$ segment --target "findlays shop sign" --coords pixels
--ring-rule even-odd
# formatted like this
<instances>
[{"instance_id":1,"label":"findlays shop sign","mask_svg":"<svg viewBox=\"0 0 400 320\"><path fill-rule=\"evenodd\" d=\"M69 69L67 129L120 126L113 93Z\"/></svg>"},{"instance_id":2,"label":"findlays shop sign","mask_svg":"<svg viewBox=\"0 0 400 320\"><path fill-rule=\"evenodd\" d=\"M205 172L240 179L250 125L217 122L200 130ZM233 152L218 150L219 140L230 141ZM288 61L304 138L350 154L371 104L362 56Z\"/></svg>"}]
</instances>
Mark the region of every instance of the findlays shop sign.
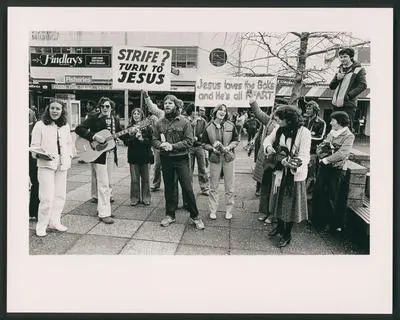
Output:
<instances>
[{"instance_id":1,"label":"findlays shop sign","mask_svg":"<svg viewBox=\"0 0 400 320\"><path fill-rule=\"evenodd\" d=\"M274 105L277 81L277 76L267 76L265 77L245 77L223 78L218 78L198 77L196 84L195 106L215 106L222 103L227 105L229 107L248 107L247 89L251 89L254 94L258 104L261 107L271 107Z\"/></svg>"},{"instance_id":2,"label":"findlays shop sign","mask_svg":"<svg viewBox=\"0 0 400 320\"><path fill-rule=\"evenodd\" d=\"M114 89L144 90L155 91L169 91L171 88L171 62L172 54L171 50L145 47L124 47L113 47L113 77L112 81Z\"/></svg>"}]
</instances>

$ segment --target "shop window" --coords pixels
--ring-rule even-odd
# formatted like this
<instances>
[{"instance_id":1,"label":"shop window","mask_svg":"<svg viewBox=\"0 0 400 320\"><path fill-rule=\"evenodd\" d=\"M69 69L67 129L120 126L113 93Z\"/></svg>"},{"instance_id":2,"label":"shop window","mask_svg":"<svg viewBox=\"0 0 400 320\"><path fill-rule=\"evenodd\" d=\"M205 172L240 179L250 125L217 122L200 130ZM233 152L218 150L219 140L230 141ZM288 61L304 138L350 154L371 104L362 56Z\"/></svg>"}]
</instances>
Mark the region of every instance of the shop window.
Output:
<instances>
[{"instance_id":1,"label":"shop window","mask_svg":"<svg viewBox=\"0 0 400 320\"><path fill-rule=\"evenodd\" d=\"M101 47L101 52L104 53L111 53L111 49L113 48L110 47L103 47L102 49Z\"/></svg>"},{"instance_id":2,"label":"shop window","mask_svg":"<svg viewBox=\"0 0 400 320\"><path fill-rule=\"evenodd\" d=\"M71 48L69 47L62 47L61 50L62 53L71 53Z\"/></svg>"},{"instance_id":3,"label":"shop window","mask_svg":"<svg viewBox=\"0 0 400 320\"><path fill-rule=\"evenodd\" d=\"M102 52L102 48L97 47L93 47L92 49L92 53L96 53L97 54Z\"/></svg>"},{"instance_id":4,"label":"shop window","mask_svg":"<svg viewBox=\"0 0 400 320\"><path fill-rule=\"evenodd\" d=\"M224 65L227 61L227 54L225 50L218 48L213 50L212 50L209 56L210 63L214 66L219 67Z\"/></svg>"},{"instance_id":5,"label":"shop window","mask_svg":"<svg viewBox=\"0 0 400 320\"><path fill-rule=\"evenodd\" d=\"M75 52L78 53L84 53L81 51L83 51L81 47L77 47L76 49L75 47Z\"/></svg>"},{"instance_id":6,"label":"shop window","mask_svg":"<svg viewBox=\"0 0 400 320\"><path fill-rule=\"evenodd\" d=\"M50 47L43 47L43 49L42 53L52 53L52 48Z\"/></svg>"},{"instance_id":7,"label":"shop window","mask_svg":"<svg viewBox=\"0 0 400 320\"><path fill-rule=\"evenodd\" d=\"M53 53L61 53L61 48L59 47L53 47L52 50Z\"/></svg>"},{"instance_id":8,"label":"shop window","mask_svg":"<svg viewBox=\"0 0 400 320\"><path fill-rule=\"evenodd\" d=\"M83 47L82 49L82 53L91 53L91 48L89 47Z\"/></svg>"}]
</instances>

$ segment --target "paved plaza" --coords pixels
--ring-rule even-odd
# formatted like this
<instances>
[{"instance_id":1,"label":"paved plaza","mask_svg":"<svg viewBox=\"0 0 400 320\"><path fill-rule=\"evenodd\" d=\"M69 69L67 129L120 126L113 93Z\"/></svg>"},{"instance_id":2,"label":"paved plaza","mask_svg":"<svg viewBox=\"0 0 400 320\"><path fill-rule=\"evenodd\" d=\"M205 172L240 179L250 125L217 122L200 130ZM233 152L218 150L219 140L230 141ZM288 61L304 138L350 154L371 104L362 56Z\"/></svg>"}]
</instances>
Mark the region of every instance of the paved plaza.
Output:
<instances>
[{"instance_id":1,"label":"paved plaza","mask_svg":"<svg viewBox=\"0 0 400 320\"><path fill-rule=\"evenodd\" d=\"M72 168L68 171L67 192L67 199L62 218L62 223L69 228L65 233L50 230L45 238L40 238L35 235L35 222L29 222L30 255L53 255L57 254L78 255L116 255L120 254L127 255L277 255L296 254L321 255L344 254L368 254L368 247L364 242L354 238L351 231L340 234L331 234L318 231L306 222L293 226L293 239L289 246L280 249L276 247L275 241L268 238L267 234L272 226L266 226L257 220L259 199L255 195L255 182L252 178L253 156L249 158L242 146L247 141L243 139L237 149L235 191L235 208L231 222L224 218L224 190L223 179L220 183L220 205L216 220L209 220L208 215L208 198L200 194L196 167L193 185L199 210L206 227L205 230L196 230L189 220L189 212L180 208L176 214L177 222L166 228L160 226L160 221L165 215L163 183L160 191L152 192L151 206L139 205L135 207L130 206L129 194L130 188L130 174L126 156L127 148L119 145L119 167L114 170L112 182L115 201L112 205L112 213L115 217L115 224L107 225L99 221L96 213L97 205L90 202L90 187L91 173L90 164L82 164L74 159Z\"/></svg>"}]
</instances>

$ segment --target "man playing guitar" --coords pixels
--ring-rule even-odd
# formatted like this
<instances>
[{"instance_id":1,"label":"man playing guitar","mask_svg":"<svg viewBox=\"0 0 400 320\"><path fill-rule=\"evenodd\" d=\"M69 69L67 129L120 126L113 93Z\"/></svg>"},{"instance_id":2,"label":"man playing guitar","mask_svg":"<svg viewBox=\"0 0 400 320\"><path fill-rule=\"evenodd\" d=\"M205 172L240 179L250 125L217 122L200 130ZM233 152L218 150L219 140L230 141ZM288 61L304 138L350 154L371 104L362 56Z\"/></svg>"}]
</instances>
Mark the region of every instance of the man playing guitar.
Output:
<instances>
[{"instance_id":1,"label":"man playing guitar","mask_svg":"<svg viewBox=\"0 0 400 320\"><path fill-rule=\"evenodd\" d=\"M114 148L103 153L96 159L92 162L95 166L97 185L98 193L97 197L99 201L97 205L99 220L107 224L112 224L114 221L111 216L111 207L110 202L112 189L110 184L111 180L111 175L114 163L118 164L116 145ZM97 117L91 117L87 119L75 129L77 135L91 142L95 141L101 144L106 142L105 137L97 133L107 128L112 135L120 130L120 123L111 113L114 102L108 98L102 97L98 102L101 112Z\"/></svg>"}]
</instances>

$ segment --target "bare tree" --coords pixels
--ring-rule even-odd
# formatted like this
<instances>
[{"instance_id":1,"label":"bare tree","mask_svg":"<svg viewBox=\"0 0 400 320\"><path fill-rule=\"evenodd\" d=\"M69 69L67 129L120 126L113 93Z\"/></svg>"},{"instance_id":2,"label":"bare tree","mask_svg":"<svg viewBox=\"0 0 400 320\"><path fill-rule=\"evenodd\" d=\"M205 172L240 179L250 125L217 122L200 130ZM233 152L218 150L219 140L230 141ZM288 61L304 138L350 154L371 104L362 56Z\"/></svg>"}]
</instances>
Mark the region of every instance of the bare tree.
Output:
<instances>
[{"instance_id":1,"label":"bare tree","mask_svg":"<svg viewBox=\"0 0 400 320\"><path fill-rule=\"evenodd\" d=\"M268 74L272 73L292 79L293 83L293 88L289 103L295 104L301 96L301 90L306 85L318 84L326 82L327 75L331 74L333 69L329 63L321 67L307 68L307 62L313 59L314 56L325 54L333 50L337 54L338 50L344 47L352 47L369 46L370 42L366 40L357 38L350 33L340 32L298 32L278 33L256 32L243 33L235 40L240 54L232 56L228 63L237 70L236 74L240 75L244 73L255 75L259 74L258 70L262 67L267 68L264 73ZM254 53L253 58L245 60L242 57L241 50L245 50L251 48Z\"/></svg>"}]
</instances>

